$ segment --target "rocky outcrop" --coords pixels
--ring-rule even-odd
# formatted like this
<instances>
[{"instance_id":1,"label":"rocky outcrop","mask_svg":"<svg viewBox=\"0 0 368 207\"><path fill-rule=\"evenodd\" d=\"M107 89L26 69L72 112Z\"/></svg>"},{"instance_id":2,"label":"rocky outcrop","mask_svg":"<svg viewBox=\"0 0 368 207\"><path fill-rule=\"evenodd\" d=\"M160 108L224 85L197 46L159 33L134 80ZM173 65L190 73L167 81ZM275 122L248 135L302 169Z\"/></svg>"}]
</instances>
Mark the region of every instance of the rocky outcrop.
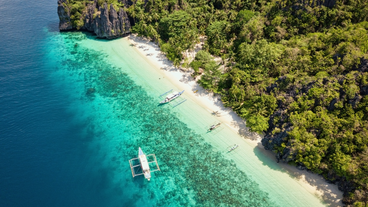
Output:
<instances>
[{"instance_id":1,"label":"rocky outcrop","mask_svg":"<svg viewBox=\"0 0 368 207\"><path fill-rule=\"evenodd\" d=\"M352 68L343 74L316 79L306 83L294 82L288 82L288 77L284 75L266 88L266 94L278 96L277 106L274 112L269 116L269 127L264 136L261 142L265 149L273 151L278 162L293 163L299 170L307 170L312 169L321 174L328 182L336 184L340 190L344 192L344 203L352 205L355 201L359 200L364 201L367 195L366 191L356 179L349 178L344 176L335 171L335 169L327 165L328 161L326 158L322 158L322 164L318 166L318 169L309 168L303 162L299 162L297 158L303 153L304 148L300 145L296 145L296 139L292 134L293 127L292 114L295 113L291 103L295 103L298 99L302 97L311 101L308 110L317 112L322 109L326 113L337 114L341 110L341 106L349 107L352 110L357 110L353 113L361 112L366 113L361 108L365 107L366 98L364 97L368 95L368 85L366 75L368 71L368 60L361 57L359 65ZM336 94L328 99L321 99L328 97L324 95L317 97L313 97L311 89L315 88L319 88L323 90L324 87L334 90ZM308 126L304 125L307 132L319 140L323 140L320 135L324 132L324 128L314 125ZM360 125L354 133L360 133L367 125ZM349 91L352 86L356 87L353 92ZM301 138L305 135L301 133ZM327 90L323 92L331 92ZM329 153L333 153L332 149ZM350 196L354 194L355 197Z\"/></svg>"},{"instance_id":2,"label":"rocky outcrop","mask_svg":"<svg viewBox=\"0 0 368 207\"><path fill-rule=\"evenodd\" d=\"M88 31L92 32L96 34L98 38L104 38L111 39L123 36L130 33L131 26L128 15L125 11L125 8L120 7L117 11L113 5L114 4L109 5L106 3L100 6L98 5L97 0L95 0L91 3L88 3L83 11L79 12L81 15L80 21L83 21L83 26L78 27L72 24L71 19L72 15L69 8L70 5L67 4L66 0L58 0L58 13L60 21L59 26L60 31L64 31L76 29L81 30Z\"/></svg>"},{"instance_id":3,"label":"rocky outcrop","mask_svg":"<svg viewBox=\"0 0 368 207\"><path fill-rule=\"evenodd\" d=\"M73 29L70 18L70 13L68 7L67 9L67 5L66 1L68 0L59 0L58 3L58 7L59 23L59 29L62 31L69 30Z\"/></svg>"}]
</instances>

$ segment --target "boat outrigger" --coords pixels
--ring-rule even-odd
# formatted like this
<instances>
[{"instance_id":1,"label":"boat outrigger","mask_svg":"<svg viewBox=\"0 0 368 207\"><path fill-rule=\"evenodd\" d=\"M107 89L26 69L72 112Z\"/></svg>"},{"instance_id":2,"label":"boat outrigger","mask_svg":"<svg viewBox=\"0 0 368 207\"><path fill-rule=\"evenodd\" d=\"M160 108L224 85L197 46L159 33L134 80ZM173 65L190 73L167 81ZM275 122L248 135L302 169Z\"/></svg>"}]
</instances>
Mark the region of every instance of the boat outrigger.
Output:
<instances>
[{"instance_id":1,"label":"boat outrigger","mask_svg":"<svg viewBox=\"0 0 368 207\"><path fill-rule=\"evenodd\" d=\"M213 125L209 128L209 131L211 131L217 128L221 125L221 123L217 123L219 124Z\"/></svg>"},{"instance_id":2,"label":"boat outrigger","mask_svg":"<svg viewBox=\"0 0 368 207\"><path fill-rule=\"evenodd\" d=\"M183 94L184 92L184 90L180 92L175 92L166 96L165 100L161 101L160 104L164 104L169 102L177 98Z\"/></svg>"},{"instance_id":3,"label":"boat outrigger","mask_svg":"<svg viewBox=\"0 0 368 207\"><path fill-rule=\"evenodd\" d=\"M228 152L230 152L234 150L239 147L236 143L235 145L228 150Z\"/></svg>"},{"instance_id":4,"label":"boat outrigger","mask_svg":"<svg viewBox=\"0 0 368 207\"><path fill-rule=\"evenodd\" d=\"M138 158L134 158L130 160L129 159L130 167L132 172L132 176L135 177L135 176L144 175L147 180L150 181L151 176L151 172L160 171L160 169L158 165L157 160L154 154L146 155L145 155L140 147L139 146L138 154ZM157 168L158 169L151 170L149 164L150 163L155 163ZM133 166L133 161L135 160L139 160L140 164L134 165ZM148 161L147 157L151 157L149 156L153 157L154 161L148 162ZM136 172L135 168L138 168L136 167L140 167L142 171Z\"/></svg>"}]
</instances>

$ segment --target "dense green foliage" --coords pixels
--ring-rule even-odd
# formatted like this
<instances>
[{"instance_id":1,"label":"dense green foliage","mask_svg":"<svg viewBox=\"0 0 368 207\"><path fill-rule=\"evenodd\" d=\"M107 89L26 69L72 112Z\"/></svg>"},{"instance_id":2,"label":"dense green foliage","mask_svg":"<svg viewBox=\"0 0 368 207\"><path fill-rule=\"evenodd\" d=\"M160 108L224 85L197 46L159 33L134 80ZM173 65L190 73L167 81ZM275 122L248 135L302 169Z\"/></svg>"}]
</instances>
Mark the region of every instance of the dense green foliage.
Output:
<instances>
[{"instance_id":1,"label":"dense green foliage","mask_svg":"<svg viewBox=\"0 0 368 207\"><path fill-rule=\"evenodd\" d=\"M86 10L86 6L89 1L85 0L67 0L64 6L70 11L68 11L70 14L70 20L74 28L80 29L84 24L85 15L84 14Z\"/></svg>"},{"instance_id":2,"label":"dense green foliage","mask_svg":"<svg viewBox=\"0 0 368 207\"><path fill-rule=\"evenodd\" d=\"M214 61L214 59L208 52L201 50L196 55L195 60L191 62L190 67L191 65L195 72L196 73L192 75L195 75L202 74L201 78L198 81L199 84L205 88L211 90L216 91L221 74L221 73L219 69L219 65ZM202 71L198 71L201 67Z\"/></svg>"},{"instance_id":3,"label":"dense green foliage","mask_svg":"<svg viewBox=\"0 0 368 207\"><path fill-rule=\"evenodd\" d=\"M194 70L193 76L197 77L198 83L206 89L221 95L225 106L230 107L245 120L251 131L265 133L265 147L274 150L278 157L284 161L305 167L333 181L339 181L340 186L344 191L344 202L349 205L368 206L368 57L368 0L337 0L334 5L327 5L329 1L261 0L134 0L132 5L125 8L134 23L132 31L141 35L149 37L160 45L161 49L178 67L185 58L184 51L193 49L201 37L205 37L203 50L199 51L190 65ZM72 25L78 29L83 28L87 4L97 3L94 18L99 15L98 9L106 2L109 10L112 4L117 11L125 5L118 0L67 0L64 5L69 11ZM221 65L210 55L222 57Z\"/></svg>"},{"instance_id":4,"label":"dense green foliage","mask_svg":"<svg viewBox=\"0 0 368 207\"><path fill-rule=\"evenodd\" d=\"M198 43L200 36L206 36L204 51L200 51L190 65L194 70L193 76L200 76L199 83L205 88L221 95L226 106L233 108L241 117L245 118L251 130L260 133L264 132L271 137L286 131L288 135L272 147L281 157L286 156L286 160L303 166L332 180L337 179L350 181L350 193L345 192L344 202L358 206L368 206L368 96L360 92L368 89L368 71L359 69L363 60L368 58L368 1L364 0L337 1L335 5L323 5L323 2L309 0L303 1L287 0L281 1L267 0L263 1L221 0L148 0L146 4L141 0L137 0L128 10L129 15L134 18L135 24L133 31L148 37L159 43L162 49L177 67L183 59L183 52ZM226 67L222 70L209 54L221 57Z\"/></svg>"},{"instance_id":5,"label":"dense green foliage","mask_svg":"<svg viewBox=\"0 0 368 207\"><path fill-rule=\"evenodd\" d=\"M64 3L65 8L67 8L67 9L70 14L70 20L74 28L78 29L78 30L82 28L84 26L85 22L86 13L87 9L87 5L95 3L95 1L93 0L66 0L66 3ZM94 18L96 18L99 13L97 10L97 8L101 7L103 7L104 3L108 3L107 4L108 9L110 9L111 4L117 12L121 7L125 7L123 3L119 2L119 0L97 0L97 6L95 10Z\"/></svg>"}]
</instances>

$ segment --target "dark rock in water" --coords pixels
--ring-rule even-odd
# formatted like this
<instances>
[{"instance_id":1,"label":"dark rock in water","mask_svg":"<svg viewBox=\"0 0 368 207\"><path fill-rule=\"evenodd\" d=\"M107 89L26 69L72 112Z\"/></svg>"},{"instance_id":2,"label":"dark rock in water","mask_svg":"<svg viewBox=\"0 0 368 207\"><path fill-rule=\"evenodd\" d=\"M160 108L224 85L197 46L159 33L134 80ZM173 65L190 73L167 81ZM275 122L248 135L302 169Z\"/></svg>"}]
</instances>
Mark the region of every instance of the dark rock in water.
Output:
<instances>
[{"instance_id":1,"label":"dark rock in water","mask_svg":"<svg viewBox=\"0 0 368 207\"><path fill-rule=\"evenodd\" d=\"M79 30L94 32L98 38L104 38L111 39L120 37L129 34L131 26L129 18L123 7L118 10L117 12L112 3L110 6L105 3L99 7L97 0L95 0L88 3L83 14L84 24ZM60 21L59 26L60 31L66 31L68 30L79 29L71 23L71 14L68 8L67 0L58 0L58 13Z\"/></svg>"},{"instance_id":2,"label":"dark rock in water","mask_svg":"<svg viewBox=\"0 0 368 207\"><path fill-rule=\"evenodd\" d=\"M97 91L93 88L89 88L86 93L88 96L92 95Z\"/></svg>"}]
</instances>

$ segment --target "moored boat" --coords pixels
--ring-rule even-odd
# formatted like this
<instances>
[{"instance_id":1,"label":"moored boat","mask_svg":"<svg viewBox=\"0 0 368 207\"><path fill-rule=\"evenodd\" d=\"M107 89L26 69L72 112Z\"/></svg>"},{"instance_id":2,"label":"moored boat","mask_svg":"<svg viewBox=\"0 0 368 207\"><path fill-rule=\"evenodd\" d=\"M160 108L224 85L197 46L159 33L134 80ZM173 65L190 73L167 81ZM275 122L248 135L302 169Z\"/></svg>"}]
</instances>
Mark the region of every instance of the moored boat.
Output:
<instances>
[{"instance_id":1,"label":"moored boat","mask_svg":"<svg viewBox=\"0 0 368 207\"><path fill-rule=\"evenodd\" d=\"M139 148L138 157L140 161L141 167L143 171L143 173L145 177L149 182L151 177L150 171L150 168L148 163L146 155L145 155L140 147Z\"/></svg>"},{"instance_id":2,"label":"moored boat","mask_svg":"<svg viewBox=\"0 0 368 207\"><path fill-rule=\"evenodd\" d=\"M166 96L165 100L161 101L160 104L164 104L169 102L177 98L184 93L184 90L180 92L175 92Z\"/></svg>"},{"instance_id":3,"label":"moored boat","mask_svg":"<svg viewBox=\"0 0 368 207\"><path fill-rule=\"evenodd\" d=\"M209 131L211 131L217 128L221 125L221 123L217 123L219 124L213 125L209 128Z\"/></svg>"},{"instance_id":4,"label":"moored boat","mask_svg":"<svg viewBox=\"0 0 368 207\"><path fill-rule=\"evenodd\" d=\"M151 173L156 171L160 171L160 169L157 162L156 156L153 154L146 155L139 146L138 152L138 156L137 158L133 158L129 160L130 168L131 168L132 176L135 177L140 175L144 175L145 179L146 178L149 182L151 178ZM156 169L151 169L150 167L150 163L155 163L156 165ZM148 161L148 157L151 157L151 160L154 160L152 161ZM138 164L136 161L137 159L139 162Z\"/></svg>"},{"instance_id":5,"label":"moored boat","mask_svg":"<svg viewBox=\"0 0 368 207\"><path fill-rule=\"evenodd\" d=\"M238 145L236 144L227 151L230 152L236 149L237 147L238 149Z\"/></svg>"}]
</instances>

